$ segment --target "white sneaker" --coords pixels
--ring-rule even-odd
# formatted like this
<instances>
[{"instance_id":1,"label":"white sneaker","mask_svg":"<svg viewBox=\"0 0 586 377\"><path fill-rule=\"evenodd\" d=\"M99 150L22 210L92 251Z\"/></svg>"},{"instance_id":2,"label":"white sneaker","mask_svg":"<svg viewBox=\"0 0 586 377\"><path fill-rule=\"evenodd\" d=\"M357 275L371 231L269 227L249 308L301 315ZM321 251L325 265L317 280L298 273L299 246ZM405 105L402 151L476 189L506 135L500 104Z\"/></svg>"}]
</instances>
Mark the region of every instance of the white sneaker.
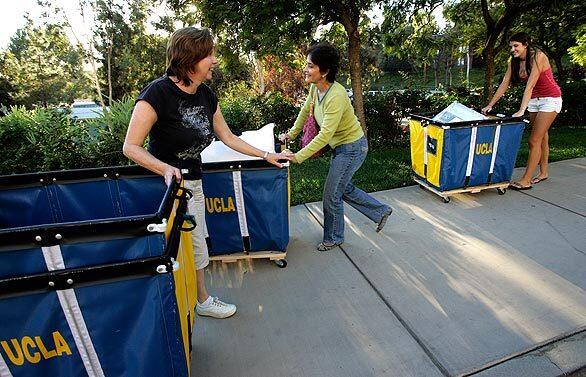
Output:
<instances>
[{"instance_id":1,"label":"white sneaker","mask_svg":"<svg viewBox=\"0 0 586 377\"><path fill-rule=\"evenodd\" d=\"M232 316L236 311L236 305L226 303L220 300L216 297L211 297L211 302L207 305L200 304L199 301L196 305L196 310L199 316L208 316L216 318L226 318Z\"/></svg>"}]
</instances>

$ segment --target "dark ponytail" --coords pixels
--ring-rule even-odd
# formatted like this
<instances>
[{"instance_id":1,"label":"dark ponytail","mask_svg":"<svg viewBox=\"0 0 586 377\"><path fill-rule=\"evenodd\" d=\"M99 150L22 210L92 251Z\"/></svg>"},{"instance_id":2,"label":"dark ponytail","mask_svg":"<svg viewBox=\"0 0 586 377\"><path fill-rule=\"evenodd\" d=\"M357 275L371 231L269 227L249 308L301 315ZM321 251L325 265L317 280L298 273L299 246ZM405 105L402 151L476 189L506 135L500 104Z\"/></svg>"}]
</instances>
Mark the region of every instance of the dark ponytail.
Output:
<instances>
[{"instance_id":1,"label":"dark ponytail","mask_svg":"<svg viewBox=\"0 0 586 377\"><path fill-rule=\"evenodd\" d=\"M529 35L523 32L518 32L520 33L516 33L509 38L509 42L519 42L527 46L527 51L525 59L525 70L528 78L531 71L531 59L536 57L536 52L533 47ZM511 61L511 81L512 85L519 85L522 81L519 74L520 67L522 60L518 57L513 57Z\"/></svg>"}]
</instances>

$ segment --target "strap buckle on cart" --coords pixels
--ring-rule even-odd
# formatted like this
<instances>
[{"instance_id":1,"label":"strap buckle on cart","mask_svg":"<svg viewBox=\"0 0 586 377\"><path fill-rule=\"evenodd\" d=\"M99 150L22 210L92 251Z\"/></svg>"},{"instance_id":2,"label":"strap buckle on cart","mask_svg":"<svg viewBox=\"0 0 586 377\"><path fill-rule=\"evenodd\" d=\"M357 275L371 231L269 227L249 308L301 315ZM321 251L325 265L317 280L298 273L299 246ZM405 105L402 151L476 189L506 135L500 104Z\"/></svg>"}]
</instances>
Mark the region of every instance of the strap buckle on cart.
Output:
<instances>
[{"instance_id":1,"label":"strap buckle on cart","mask_svg":"<svg viewBox=\"0 0 586 377\"><path fill-rule=\"evenodd\" d=\"M166 231L167 227L167 219L165 218L163 218L161 223L160 224L152 223L147 225L147 230L150 232L164 233Z\"/></svg>"},{"instance_id":2,"label":"strap buckle on cart","mask_svg":"<svg viewBox=\"0 0 586 377\"><path fill-rule=\"evenodd\" d=\"M167 265L163 264L156 266L156 272L160 274L162 274L170 272ZM175 260L176 259L171 257L170 260L170 264L173 272L179 270L180 264Z\"/></svg>"},{"instance_id":3,"label":"strap buckle on cart","mask_svg":"<svg viewBox=\"0 0 586 377\"><path fill-rule=\"evenodd\" d=\"M182 217L184 218L184 222L186 222L190 225L187 227L183 227L185 226L180 227L179 230L185 232L189 232L195 229L197 225L195 218L193 215L188 215L186 214Z\"/></svg>"}]
</instances>

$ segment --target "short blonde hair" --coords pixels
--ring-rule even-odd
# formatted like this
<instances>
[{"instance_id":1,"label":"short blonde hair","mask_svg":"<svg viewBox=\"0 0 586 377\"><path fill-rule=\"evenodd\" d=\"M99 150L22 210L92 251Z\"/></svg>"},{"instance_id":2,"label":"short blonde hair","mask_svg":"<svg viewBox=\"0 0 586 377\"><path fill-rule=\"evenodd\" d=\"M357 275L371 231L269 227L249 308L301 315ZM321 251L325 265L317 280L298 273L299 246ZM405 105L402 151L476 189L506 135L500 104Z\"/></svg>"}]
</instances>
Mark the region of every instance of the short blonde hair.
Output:
<instances>
[{"instance_id":1,"label":"short blonde hair","mask_svg":"<svg viewBox=\"0 0 586 377\"><path fill-rule=\"evenodd\" d=\"M175 31L171 36L167 45L166 56L166 74L169 76L175 76L182 83L187 86L191 84L188 73L193 72L197 63L213 53L214 47L214 42L210 29L204 28L187 27Z\"/></svg>"}]
</instances>

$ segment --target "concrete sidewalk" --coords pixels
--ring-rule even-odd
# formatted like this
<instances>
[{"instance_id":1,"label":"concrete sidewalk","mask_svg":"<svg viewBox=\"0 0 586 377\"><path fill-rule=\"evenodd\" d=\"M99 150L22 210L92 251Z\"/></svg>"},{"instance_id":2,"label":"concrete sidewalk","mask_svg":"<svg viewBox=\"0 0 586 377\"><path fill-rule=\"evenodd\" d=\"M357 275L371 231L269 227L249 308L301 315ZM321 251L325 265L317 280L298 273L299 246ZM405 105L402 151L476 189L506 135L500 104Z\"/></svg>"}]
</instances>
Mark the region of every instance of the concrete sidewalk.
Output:
<instances>
[{"instance_id":1,"label":"concrete sidewalk","mask_svg":"<svg viewBox=\"0 0 586 377\"><path fill-rule=\"evenodd\" d=\"M322 235L321 202L295 207L291 210L291 240L287 253L288 267L283 270L266 261L249 261L230 264L214 263L208 271L209 290L238 305L238 312L233 318L222 320L198 317L194 331L192 376L557 376L584 368L586 361L586 158L552 163L550 179L525 192L509 191L500 197L495 190L455 196L449 204L444 204L440 198L416 186L374 193L375 197L390 204L395 211L382 233L374 233L374 224L350 207L346 206L346 239L341 248L321 253L314 250Z\"/></svg>"}]
</instances>

